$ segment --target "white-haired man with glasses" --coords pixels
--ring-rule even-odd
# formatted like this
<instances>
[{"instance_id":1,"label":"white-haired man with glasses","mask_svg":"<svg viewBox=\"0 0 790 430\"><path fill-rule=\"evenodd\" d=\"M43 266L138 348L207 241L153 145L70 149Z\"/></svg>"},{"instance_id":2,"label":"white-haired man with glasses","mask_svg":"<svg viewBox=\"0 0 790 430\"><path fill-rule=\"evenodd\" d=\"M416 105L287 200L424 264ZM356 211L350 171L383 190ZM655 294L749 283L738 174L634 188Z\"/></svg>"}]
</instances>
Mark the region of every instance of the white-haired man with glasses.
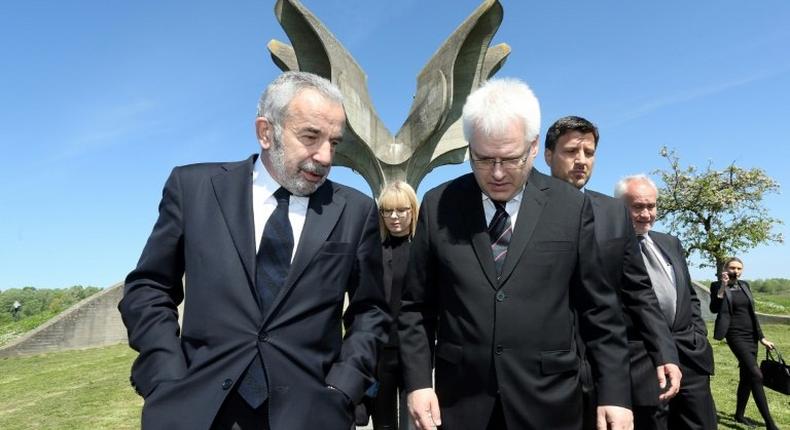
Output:
<instances>
[{"instance_id":1,"label":"white-haired man with glasses","mask_svg":"<svg viewBox=\"0 0 790 430\"><path fill-rule=\"evenodd\" d=\"M515 79L492 79L470 95L463 109L463 122L473 172L428 191L421 206L399 321L405 385L409 398L409 411L420 430L440 425L448 429L532 429L577 430L581 428L582 405L575 330L577 314L581 336L592 359L598 388L598 428L631 429L628 354L622 317L614 290L599 274L590 200L568 184L535 171L532 166L538 150L540 111L538 101L527 85ZM430 374L435 362L435 388Z\"/></svg>"}]
</instances>

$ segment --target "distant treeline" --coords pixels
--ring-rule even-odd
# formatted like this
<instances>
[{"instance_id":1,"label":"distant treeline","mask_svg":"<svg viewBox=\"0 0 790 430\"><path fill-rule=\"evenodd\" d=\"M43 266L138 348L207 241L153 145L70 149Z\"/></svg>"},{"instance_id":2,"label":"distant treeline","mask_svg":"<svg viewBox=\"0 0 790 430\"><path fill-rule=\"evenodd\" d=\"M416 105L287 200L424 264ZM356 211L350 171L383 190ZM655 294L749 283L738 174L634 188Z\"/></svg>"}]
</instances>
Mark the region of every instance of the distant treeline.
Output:
<instances>
[{"instance_id":1,"label":"distant treeline","mask_svg":"<svg viewBox=\"0 0 790 430\"><path fill-rule=\"evenodd\" d=\"M771 278L769 279L758 279L754 280L746 279L750 286L750 288L753 292L757 292L765 294L773 295L790 294L790 279L782 278ZM708 280L704 281L697 281L706 287L709 286L712 280Z\"/></svg>"},{"instance_id":2,"label":"distant treeline","mask_svg":"<svg viewBox=\"0 0 790 430\"><path fill-rule=\"evenodd\" d=\"M750 287L752 291L768 294L777 294L790 293L790 279L780 278L773 278L769 279L760 279L749 281Z\"/></svg>"},{"instance_id":3,"label":"distant treeline","mask_svg":"<svg viewBox=\"0 0 790 430\"><path fill-rule=\"evenodd\" d=\"M19 318L23 318L46 313L51 314L59 313L72 305L101 290L101 288L96 287L76 285L68 288L60 289L39 289L32 287L17 288L0 291L0 322L6 322L12 320L14 303L16 301L20 302Z\"/></svg>"}]
</instances>

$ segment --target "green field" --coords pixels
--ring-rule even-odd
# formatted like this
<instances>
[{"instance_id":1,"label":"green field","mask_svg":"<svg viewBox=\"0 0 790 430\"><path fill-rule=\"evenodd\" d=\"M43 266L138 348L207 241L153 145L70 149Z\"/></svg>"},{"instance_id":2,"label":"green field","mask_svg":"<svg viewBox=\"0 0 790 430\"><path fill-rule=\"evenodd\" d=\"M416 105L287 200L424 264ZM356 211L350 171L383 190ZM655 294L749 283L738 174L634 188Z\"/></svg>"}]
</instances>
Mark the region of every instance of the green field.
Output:
<instances>
[{"instance_id":1,"label":"green field","mask_svg":"<svg viewBox=\"0 0 790 430\"><path fill-rule=\"evenodd\" d=\"M1 359L0 364L0 429L7 430L50 429L139 429L139 416L142 402L130 387L128 382L129 368L136 354L123 344L109 347L47 354L32 357ZM724 342L712 341L716 360L716 374L712 379L712 387L719 414L719 429L744 429L754 428L734 423L732 417L735 407L735 393L738 375L737 363ZM780 428L790 429L790 397L766 389L772 414ZM767 325L763 328L767 337L783 347L790 354L790 331L787 326ZM762 428L762 421L751 399L745 415Z\"/></svg>"},{"instance_id":2,"label":"green field","mask_svg":"<svg viewBox=\"0 0 790 430\"><path fill-rule=\"evenodd\" d=\"M6 430L49 429L67 430L74 429L139 429L139 416L142 402L129 385L129 370L136 353L123 344L111 347L54 353L22 358L9 358L0 360L0 429Z\"/></svg>"},{"instance_id":3,"label":"green field","mask_svg":"<svg viewBox=\"0 0 790 430\"><path fill-rule=\"evenodd\" d=\"M736 359L724 341L716 341L711 338L715 359L715 374L712 378L711 385L719 417L719 429L743 429L754 428L735 423L732 419L736 402L735 398L738 381L738 367ZM770 411L777 425L783 429L790 429L790 397L770 390L766 388ZM790 326L784 325L762 325L765 336L772 341L790 358ZM751 396L745 414L758 428L764 428L762 419ZM764 358L764 348L760 347L758 362ZM709 333L712 337L712 326L709 324Z\"/></svg>"},{"instance_id":4,"label":"green field","mask_svg":"<svg viewBox=\"0 0 790 430\"><path fill-rule=\"evenodd\" d=\"M785 293L775 294L755 293L756 309L759 312L778 315L790 315L790 292L783 292Z\"/></svg>"}]
</instances>

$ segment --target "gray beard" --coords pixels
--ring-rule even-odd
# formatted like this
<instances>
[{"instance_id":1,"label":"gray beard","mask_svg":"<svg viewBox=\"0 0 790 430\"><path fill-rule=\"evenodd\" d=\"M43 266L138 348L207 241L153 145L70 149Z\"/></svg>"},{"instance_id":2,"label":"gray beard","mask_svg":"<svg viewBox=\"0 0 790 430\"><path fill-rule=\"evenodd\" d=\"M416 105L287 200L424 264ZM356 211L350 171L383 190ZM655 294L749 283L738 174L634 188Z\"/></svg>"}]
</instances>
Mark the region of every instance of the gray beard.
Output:
<instances>
[{"instance_id":1,"label":"gray beard","mask_svg":"<svg viewBox=\"0 0 790 430\"><path fill-rule=\"evenodd\" d=\"M317 183L310 182L299 175L299 172L291 176L286 172L284 147L276 136L275 137L272 147L268 152L271 167L274 171L276 179L279 179L280 185L296 196L307 196L313 193L324 183L329 172L329 168L321 165L313 161L305 161L299 164L299 170L304 171L323 176L322 180Z\"/></svg>"}]
</instances>

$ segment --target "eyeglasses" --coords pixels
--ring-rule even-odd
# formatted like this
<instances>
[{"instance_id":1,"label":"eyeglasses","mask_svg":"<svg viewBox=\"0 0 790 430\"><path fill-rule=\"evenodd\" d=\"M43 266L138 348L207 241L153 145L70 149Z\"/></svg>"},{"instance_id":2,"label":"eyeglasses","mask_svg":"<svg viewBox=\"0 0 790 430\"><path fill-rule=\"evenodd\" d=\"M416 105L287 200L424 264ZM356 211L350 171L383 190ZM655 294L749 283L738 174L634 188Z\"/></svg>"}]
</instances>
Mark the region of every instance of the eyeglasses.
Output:
<instances>
[{"instance_id":1,"label":"eyeglasses","mask_svg":"<svg viewBox=\"0 0 790 430\"><path fill-rule=\"evenodd\" d=\"M521 168L526 162L528 158L528 154L520 157L503 159L490 158L470 159L475 167L481 170L492 170L498 164L505 170L515 170Z\"/></svg>"},{"instance_id":2,"label":"eyeglasses","mask_svg":"<svg viewBox=\"0 0 790 430\"><path fill-rule=\"evenodd\" d=\"M391 217L394 213L399 217L403 217L407 215L411 210L411 208L409 207L403 207L405 208L387 209L380 209L380 214L384 217Z\"/></svg>"}]
</instances>

